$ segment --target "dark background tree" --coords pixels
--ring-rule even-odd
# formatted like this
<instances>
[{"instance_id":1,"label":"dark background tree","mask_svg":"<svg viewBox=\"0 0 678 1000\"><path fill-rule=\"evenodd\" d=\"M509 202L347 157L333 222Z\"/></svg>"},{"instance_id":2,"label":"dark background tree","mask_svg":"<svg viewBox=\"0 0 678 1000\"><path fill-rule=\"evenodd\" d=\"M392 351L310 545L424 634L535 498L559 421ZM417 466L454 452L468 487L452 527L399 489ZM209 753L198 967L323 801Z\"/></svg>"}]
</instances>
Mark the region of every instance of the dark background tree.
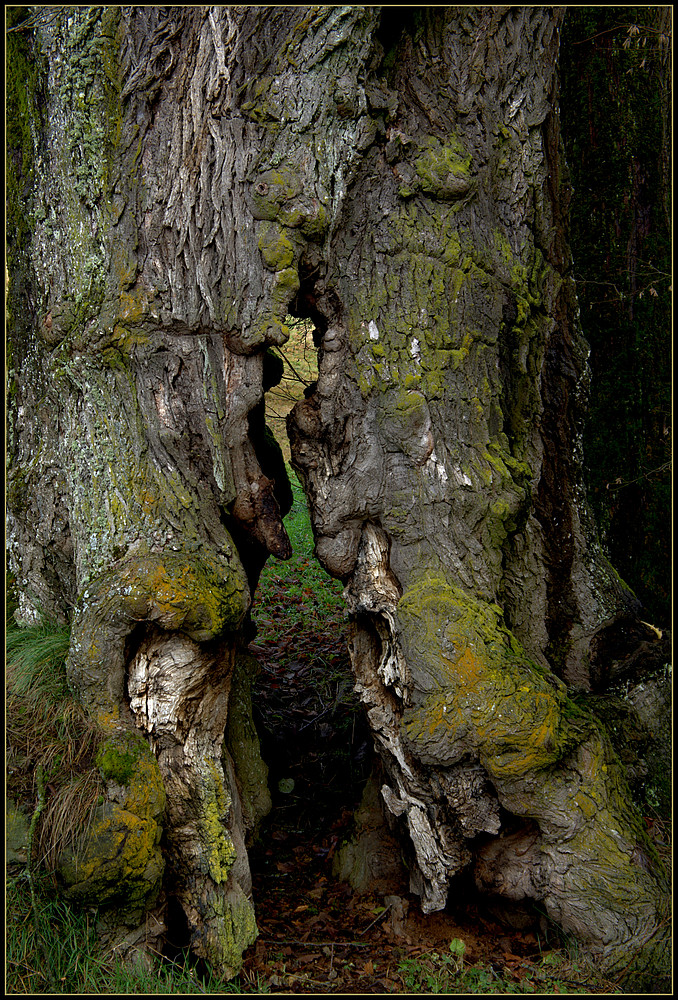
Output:
<instances>
[{"instance_id":1,"label":"dark background tree","mask_svg":"<svg viewBox=\"0 0 678 1000\"><path fill-rule=\"evenodd\" d=\"M98 761L108 789L77 865L65 855L57 868L66 893L75 900L104 902L112 925L137 927L142 910L167 904L182 914L191 948L230 975L256 933L246 842L266 802L265 777L249 710L249 608L264 559L290 554L282 518L289 500L284 467L265 427L264 393L281 376L268 348L286 341L288 313L314 322L319 378L288 419L293 460L307 492L320 563L347 584L353 670L384 770L380 799L409 856L411 888L427 913L441 908L463 875L499 898L538 900L552 917L621 974L632 960L640 978L667 965L664 878L602 724L570 695L605 688L632 653L664 646L601 551L584 495L581 441L587 374L566 230L569 188L560 139L556 66L563 9L523 7L391 9L352 7L45 8L34 13L13 53L9 200L10 252L10 553L24 619L46 614L72 625L67 678L105 741Z\"/></svg>"},{"instance_id":2,"label":"dark background tree","mask_svg":"<svg viewBox=\"0 0 678 1000\"><path fill-rule=\"evenodd\" d=\"M561 122L574 193L571 208L571 240L583 329L591 348L591 390L585 437L585 457L590 499L613 564L642 600L655 624L667 626L671 613L671 228L670 97L671 12L669 7L604 7L571 7L564 23L561 52Z\"/></svg>"}]
</instances>

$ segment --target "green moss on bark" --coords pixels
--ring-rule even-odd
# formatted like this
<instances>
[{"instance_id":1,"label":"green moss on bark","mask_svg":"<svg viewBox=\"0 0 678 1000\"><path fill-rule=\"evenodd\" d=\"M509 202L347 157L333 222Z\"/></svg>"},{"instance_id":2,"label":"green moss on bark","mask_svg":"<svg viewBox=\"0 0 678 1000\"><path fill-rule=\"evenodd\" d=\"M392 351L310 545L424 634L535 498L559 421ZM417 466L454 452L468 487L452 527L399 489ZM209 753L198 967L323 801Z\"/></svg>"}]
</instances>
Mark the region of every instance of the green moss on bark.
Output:
<instances>
[{"instance_id":1,"label":"green moss on bark","mask_svg":"<svg viewBox=\"0 0 678 1000\"><path fill-rule=\"evenodd\" d=\"M229 713L225 739L226 746L233 761L240 788L243 813L247 827L255 832L259 823L270 811L272 804L268 783L268 768L261 757L260 744L252 714L251 687L254 678L260 669L256 660L249 654L241 653L236 658L229 700Z\"/></svg>"},{"instance_id":2,"label":"green moss on bark","mask_svg":"<svg viewBox=\"0 0 678 1000\"><path fill-rule=\"evenodd\" d=\"M212 966L220 971L226 978L230 978L241 969L243 951L255 942L258 933L253 905L242 890L235 884L225 892L216 892L208 894L207 905L211 918L205 921L205 929L203 938L200 942L200 953L205 954Z\"/></svg>"},{"instance_id":3,"label":"green moss on bark","mask_svg":"<svg viewBox=\"0 0 678 1000\"><path fill-rule=\"evenodd\" d=\"M135 732L118 731L103 744L97 755L97 763L115 798L98 807L90 828L82 832L74 848L66 850L58 860L57 872L67 898L84 906L102 906L115 909L121 922L133 924L155 900L160 888L164 867L160 843L166 796L159 767L144 738Z\"/></svg>"}]
</instances>

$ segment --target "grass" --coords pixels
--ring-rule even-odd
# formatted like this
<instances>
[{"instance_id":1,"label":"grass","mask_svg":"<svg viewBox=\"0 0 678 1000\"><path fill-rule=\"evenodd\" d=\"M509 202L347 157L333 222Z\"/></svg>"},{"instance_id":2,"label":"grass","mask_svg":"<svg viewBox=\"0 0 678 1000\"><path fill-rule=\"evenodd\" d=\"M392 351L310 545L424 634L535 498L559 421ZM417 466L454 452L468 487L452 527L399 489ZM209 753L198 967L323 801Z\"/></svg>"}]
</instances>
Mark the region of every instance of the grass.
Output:
<instances>
[{"instance_id":1,"label":"grass","mask_svg":"<svg viewBox=\"0 0 678 1000\"><path fill-rule=\"evenodd\" d=\"M343 586L324 571L313 554L314 542L306 497L294 471L288 465L288 472L293 494L293 505L284 522L293 550L293 556L287 561L269 560L262 571L254 601L259 635L266 639L280 638L281 612L291 627L303 622L306 627L324 630L334 623L338 624L345 621L345 607L342 596Z\"/></svg>"},{"instance_id":2,"label":"grass","mask_svg":"<svg viewBox=\"0 0 678 1000\"><path fill-rule=\"evenodd\" d=\"M6 637L6 705L7 795L29 813L41 812L37 836L30 841L31 862L51 868L59 846L72 843L87 825L103 787L93 760L102 736L68 689L66 677L66 657L71 633L68 627L45 621L30 625L19 626L9 621Z\"/></svg>"},{"instance_id":3,"label":"grass","mask_svg":"<svg viewBox=\"0 0 678 1000\"><path fill-rule=\"evenodd\" d=\"M30 889L24 876L8 878L6 889L7 932L6 937L6 994L54 994L116 995L215 994L268 991L264 983L249 982L239 977L226 984L207 968L199 972L187 955L179 962L158 958L152 970L140 962L128 964L101 949L95 914L76 910L55 896L49 882L43 879L38 896L38 910L32 905Z\"/></svg>"}]
</instances>

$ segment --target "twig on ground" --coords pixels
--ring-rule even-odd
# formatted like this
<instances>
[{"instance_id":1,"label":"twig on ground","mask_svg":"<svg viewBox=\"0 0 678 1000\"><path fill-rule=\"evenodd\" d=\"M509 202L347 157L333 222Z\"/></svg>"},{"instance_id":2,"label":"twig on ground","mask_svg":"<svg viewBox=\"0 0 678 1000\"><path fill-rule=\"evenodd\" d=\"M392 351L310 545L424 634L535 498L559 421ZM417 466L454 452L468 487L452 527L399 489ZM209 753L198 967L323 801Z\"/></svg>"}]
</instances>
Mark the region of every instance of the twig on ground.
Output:
<instances>
[{"instance_id":1,"label":"twig on ground","mask_svg":"<svg viewBox=\"0 0 678 1000\"><path fill-rule=\"evenodd\" d=\"M318 941L304 941L299 939L265 938L259 938L263 943L279 945L301 945L307 948L322 947L350 947L369 948L374 946L370 943L366 942L348 941L332 941L328 940Z\"/></svg>"},{"instance_id":2,"label":"twig on ground","mask_svg":"<svg viewBox=\"0 0 678 1000\"><path fill-rule=\"evenodd\" d=\"M370 928L380 920L384 918L391 908L391 903L385 908L382 913L378 914L376 918L365 928L359 932L362 935L366 933Z\"/></svg>"}]
</instances>

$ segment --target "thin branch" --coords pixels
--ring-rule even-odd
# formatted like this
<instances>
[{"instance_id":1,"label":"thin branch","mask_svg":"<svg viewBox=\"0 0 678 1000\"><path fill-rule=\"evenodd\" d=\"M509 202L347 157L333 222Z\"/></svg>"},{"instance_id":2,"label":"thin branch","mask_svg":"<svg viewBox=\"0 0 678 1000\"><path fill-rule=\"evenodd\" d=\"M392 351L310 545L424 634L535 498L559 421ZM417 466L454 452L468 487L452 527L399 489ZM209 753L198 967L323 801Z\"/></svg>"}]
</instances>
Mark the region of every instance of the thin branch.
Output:
<instances>
[{"instance_id":1,"label":"thin branch","mask_svg":"<svg viewBox=\"0 0 678 1000\"><path fill-rule=\"evenodd\" d=\"M70 9L66 6L56 6L54 7L42 7L32 14L19 24L5 30L7 34L15 32L27 30L36 26L53 24L65 10Z\"/></svg>"},{"instance_id":2,"label":"thin branch","mask_svg":"<svg viewBox=\"0 0 678 1000\"><path fill-rule=\"evenodd\" d=\"M571 43L574 45L580 45L600 37L626 29L627 30L633 27L640 27L644 31L653 32L659 35L667 33L661 29L645 25L640 26L633 24L622 24L612 28L604 30L579 41Z\"/></svg>"},{"instance_id":3,"label":"thin branch","mask_svg":"<svg viewBox=\"0 0 678 1000\"><path fill-rule=\"evenodd\" d=\"M312 383L306 380L294 367L287 356L285 354L280 347L276 347L285 362L290 368L299 381L306 386L310 386Z\"/></svg>"},{"instance_id":4,"label":"thin branch","mask_svg":"<svg viewBox=\"0 0 678 1000\"><path fill-rule=\"evenodd\" d=\"M624 482L618 480L612 483L608 483L605 488L608 490L618 490L647 478L663 471L671 466L673 462L669 461L659 467L642 474L638 477L632 480Z\"/></svg>"}]
</instances>

